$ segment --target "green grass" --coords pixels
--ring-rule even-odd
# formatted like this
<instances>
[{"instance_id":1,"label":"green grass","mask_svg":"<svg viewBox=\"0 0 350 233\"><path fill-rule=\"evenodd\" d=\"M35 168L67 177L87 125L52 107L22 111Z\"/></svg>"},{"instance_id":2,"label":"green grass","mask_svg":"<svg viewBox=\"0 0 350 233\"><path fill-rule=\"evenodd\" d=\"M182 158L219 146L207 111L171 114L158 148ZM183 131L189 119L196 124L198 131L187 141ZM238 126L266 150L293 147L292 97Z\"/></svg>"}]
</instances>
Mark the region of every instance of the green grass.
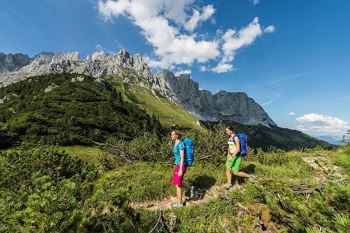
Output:
<instances>
[{"instance_id":1,"label":"green grass","mask_svg":"<svg viewBox=\"0 0 350 233\"><path fill-rule=\"evenodd\" d=\"M350 176L350 153L346 152L338 152L335 156L334 161L335 165L337 165L343 168L347 174L348 175Z\"/></svg>"},{"instance_id":2,"label":"green grass","mask_svg":"<svg viewBox=\"0 0 350 233\"><path fill-rule=\"evenodd\" d=\"M132 201L161 200L170 196L174 196L175 192L175 189L171 182L173 166L166 166L165 164L155 163L140 162L130 165L125 165L103 174L99 182L99 186L104 186L106 192L115 189L123 188L129 190L130 200ZM196 165L188 169L185 176L185 181L202 188L208 188L215 184L224 183L226 178L224 176L225 172L224 167L217 167L213 165L205 163L197 163Z\"/></svg>"},{"instance_id":3,"label":"green grass","mask_svg":"<svg viewBox=\"0 0 350 233\"><path fill-rule=\"evenodd\" d=\"M229 193L227 197L213 199L198 206L190 206L180 209L164 211L164 220L169 226L171 217L175 215L177 219L177 232L227 232L222 225L227 225L228 232L237 232L238 226L237 215L241 210L240 221L241 232L254 232L258 231L259 220L256 213L260 210L264 221L271 232L312 232L318 225L330 232L344 232L349 226L350 187L348 183L335 183L331 181L325 182L322 193L316 192L309 196L294 194L293 187L315 187L319 185L314 179L315 173L301 158L308 156L318 156L327 157L334 164L342 168L341 173L345 172L348 167L348 151L341 150L331 151L316 149L301 153L300 151L265 153L261 153L256 156L252 155L243 160L241 170L256 175L258 179L254 182L242 183L240 188ZM111 217L119 213L124 214L121 205L127 207L129 202L135 201L139 202L153 200L160 200L175 195L175 189L171 182L173 165L168 166L164 163L148 162L136 162L132 164L119 165L111 171L101 170L100 176L91 187L92 196L90 202L85 203L87 209L93 203L93 214L98 213L98 221L102 221L107 227L107 232L115 230L118 225ZM189 168L185 176L185 182L190 182L198 187L207 189L216 184L222 184L226 182L225 176L224 157L218 166L207 162L197 161L193 166ZM99 157L104 155L103 151L96 147L71 146L58 148L64 150L72 156L77 157L89 163L98 163ZM134 231L141 232L149 232L157 221L160 212L152 212L144 210L135 210L135 218L141 220ZM282 207L277 195L279 195L288 209ZM250 215L238 205L243 206L251 212ZM120 208L115 212L107 212L109 206L110 210ZM153 232L160 232L160 226Z\"/></svg>"},{"instance_id":4,"label":"green grass","mask_svg":"<svg viewBox=\"0 0 350 233\"><path fill-rule=\"evenodd\" d=\"M117 88L117 90L122 92L123 96L126 100L137 104L141 108L145 110L149 115L154 115L159 118L161 124L165 127L169 127L174 124L178 125L182 128L195 129L202 131L206 130L201 126L197 124L197 119L195 118L184 109L180 106L175 105L171 103L163 97L156 96L146 89L141 87L138 85L126 84L122 82L123 78L121 77L114 77L109 80L111 84Z\"/></svg>"},{"instance_id":5,"label":"green grass","mask_svg":"<svg viewBox=\"0 0 350 233\"><path fill-rule=\"evenodd\" d=\"M92 163L96 165L100 164L98 159L99 157L104 151L98 147L84 146L74 145L76 146L60 146L59 149L66 152L70 155L78 158L88 163Z\"/></svg>"}]
</instances>

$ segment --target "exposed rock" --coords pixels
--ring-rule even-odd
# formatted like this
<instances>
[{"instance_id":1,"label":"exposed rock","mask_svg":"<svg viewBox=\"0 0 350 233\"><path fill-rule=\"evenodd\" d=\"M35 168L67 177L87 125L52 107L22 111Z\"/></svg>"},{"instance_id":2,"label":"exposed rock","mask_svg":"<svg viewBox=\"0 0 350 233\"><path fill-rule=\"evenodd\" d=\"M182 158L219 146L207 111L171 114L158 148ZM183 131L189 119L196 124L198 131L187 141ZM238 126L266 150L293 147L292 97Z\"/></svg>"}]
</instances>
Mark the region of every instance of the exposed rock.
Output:
<instances>
[{"instance_id":1,"label":"exposed rock","mask_svg":"<svg viewBox=\"0 0 350 233\"><path fill-rule=\"evenodd\" d=\"M199 120L208 121L219 121L224 120L235 121L239 123L254 125L260 124L268 126L271 125L276 125L269 117L262 107L244 93L240 92L236 93L221 91L213 95L208 90L200 90L198 83L192 80L188 74L182 74L178 76L169 71L164 71L159 74L155 74L150 71L147 65L143 60L140 54L132 55L128 53L125 49L121 49L117 55L111 55L103 51L99 51L91 54L86 59L80 60L78 52L58 53L59 54L47 53L42 53L37 55L31 63L13 72L0 73L0 84L5 86L11 83L22 80L28 77L52 73L76 73L91 76L99 79L115 75L127 75L123 81L125 83L138 83L141 87L148 88L156 97L163 97L176 104L180 105ZM72 82L85 80L83 76L71 80Z\"/></svg>"},{"instance_id":2,"label":"exposed rock","mask_svg":"<svg viewBox=\"0 0 350 233\"><path fill-rule=\"evenodd\" d=\"M84 81L84 77L82 76L78 76L77 79L77 81L81 81L79 82Z\"/></svg>"},{"instance_id":3,"label":"exposed rock","mask_svg":"<svg viewBox=\"0 0 350 233\"><path fill-rule=\"evenodd\" d=\"M54 89L58 87L56 84L53 83L50 85L46 88L45 88L44 92L46 93L50 92Z\"/></svg>"},{"instance_id":4,"label":"exposed rock","mask_svg":"<svg viewBox=\"0 0 350 233\"><path fill-rule=\"evenodd\" d=\"M198 119L204 121L222 121L220 120L234 121L243 124L255 125L260 124L268 126L271 125L276 125L260 105L259 105L251 98L244 93L240 92L235 93L223 91L221 91L213 95L208 90L199 90L198 83L192 80L188 74L183 74L179 76L175 76L173 72L165 71L159 75L157 80L152 88L158 90L163 95L173 102L178 103Z\"/></svg>"},{"instance_id":5,"label":"exposed rock","mask_svg":"<svg viewBox=\"0 0 350 233\"><path fill-rule=\"evenodd\" d=\"M32 65L34 69L34 66L38 66L51 63L52 59L53 58L55 54L51 52L42 52L35 56L34 60L31 64L31 67Z\"/></svg>"},{"instance_id":6,"label":"exposed rock","mask_svg":"<svg viewBox=\"0 0 350 233\"><path fill-rule=\"evenodd\" d=\"M18 97L18 95L14 93L10 93L6 94L3 98L0 98L0 104L3 104L12 99Z\"/></svg>"},{"instance_id":7,"label":"exposed rock","mask_svg":"<svg viewBox=\"0 0 350 233\"><path fill-rule=\"evenodd\" d=\"M17 70L29 64L32 60L29 56L26 55L21 53L11 54L12 53L8 54L0 53L0 73L5 72L9 72Z\"/></svg>"},{"instance_id":8,"label":"exposed rock","mask_svg":"<svg viewBox=\"0 0 350 233\"><path fill-rule=\"evenodd\" d=\"M69 61L79 61L80 57L79 53L77 52L69 52L65 53L58 53L54 55L51 61L51 64L62 63L60 62Z\"/></svg>"},{"instance_id":9,"label":"exposed rock","mask_svg":"<svg viewBox=\"0 0 350 233\"><path fill-rule=\"evenodd\" d=\"M128 78L125 78L123 81L123 83L130 84L131 82L132 81Z\"/></svg>"}]
</instances>

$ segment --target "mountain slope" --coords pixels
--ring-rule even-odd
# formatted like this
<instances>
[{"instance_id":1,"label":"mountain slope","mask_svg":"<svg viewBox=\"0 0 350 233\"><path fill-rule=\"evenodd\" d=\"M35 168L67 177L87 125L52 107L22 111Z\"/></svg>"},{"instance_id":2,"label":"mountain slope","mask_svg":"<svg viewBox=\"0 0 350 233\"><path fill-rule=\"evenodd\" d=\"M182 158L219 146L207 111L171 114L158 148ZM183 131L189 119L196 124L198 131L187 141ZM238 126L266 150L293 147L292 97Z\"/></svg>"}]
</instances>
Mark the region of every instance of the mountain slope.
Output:
<instances>
[{"instance_id":1,"label":"mountain slope","mask_svg":"<svg viewBox=\"0 0 350 233\"><path fill-rule=\"evenodd\" d=\"M255 126L247 125L240 124L236 122L223 121L222 124L226 125L230 125L234 127L238 132L243 132L248 135L248 141L249 147L254 148L261 148L265 150L283 149L288 150L294 149L311 148L318 146L320 146L328 148L332 148L333 146L327 142L314 138L299 131L285 128L281 128L277 126L272 126L268 127L260 125ZM200 123L210 129L214 129L219 123L207 122L202 122Z\"/></svg>"},{"instance_id":2,"label":"mountain slope","mask_svg":"<svg viewBox=\"0 0 350 233\"><path fill-rule=\"evenodd\" d=\"M206 130L200 125L199 121L180 106L177 105L170 102L161 95L156 95L147 88L142 87L140 83L141 77L132 70L128 69L124 69L124 74L121 76L115 76L107 79L107 81L121 93L122 93L124 99L135 104L142 109L144 109L149 115L153 115L157 117L162 125L164 127L168 128L175 125L183 129L194 129L202 131Z\"/></svg>"},{"instance_id":3,"label":"mountain slope","mask_svg":"<svg viewBox=\"0 0 350 233\"><path fill-rule=\"evenodd\" d=\"M94 141L102 141L111 136L128 140L145 132L159 132L161 128L160 124L155 117L151 118L147 113L131 103L124 101L119 93L106 82L89 77L75 74L56 74L31 78L0 89L0 98L3 102L0 106L0 130L5 131L7 135L11 136L19 140L23 141L65 145L70 144L90 144Z\"/></svg>"},{"instance_id":4,"label":"mountain slope","mask_svg":"<svg viewBox=\"0 0 350 233\"><path fill-rule=\"evenodd\" d=\"M0 84L5 86L32 76L55 73L78 73L88 75L97 78L106 78L117 75L120 76L124 75L124 68L133 69L142 79L140 82L141 86L147 88L155 95L162 96L169 101L182 107L197 119L207 121L215 121L226 120L235 121L243 124L256 125L260 124L265 125L276 125L260 105L250 98L244 93L235 93L222 91L214 95L208 91L199 89L199 85L187 75L176 76L173 72L165 71L158 74L151 72L147 65L139 54L131 55L123 49L117 55L110 55L104 52L96 52L81 60L78 52L59 53L55 54L49 53L43 53L36 56L30 64L16 71L8 73L0 73Z\"/></svg>"},{"instance_id":5,"label":"mountain slope","mask_svg":"<svg viewBox=\"0 0 350 233\"><path fill-rule=\"evenodd\" d=\"M8 54L0 53L0 73L5 72L9 72L17 70L29 64L33 60L26 55L21 53L11 54L12 53Z\"/></svg>"}]
</instances>

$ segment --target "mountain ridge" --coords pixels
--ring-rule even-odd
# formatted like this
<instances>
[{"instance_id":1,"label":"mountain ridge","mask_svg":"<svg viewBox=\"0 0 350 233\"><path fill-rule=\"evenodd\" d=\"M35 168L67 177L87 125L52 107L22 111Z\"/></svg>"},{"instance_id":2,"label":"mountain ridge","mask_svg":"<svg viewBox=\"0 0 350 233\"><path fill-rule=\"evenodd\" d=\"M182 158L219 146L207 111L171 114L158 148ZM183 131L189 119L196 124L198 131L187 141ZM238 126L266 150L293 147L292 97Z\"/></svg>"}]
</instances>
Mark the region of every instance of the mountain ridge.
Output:
<instances>
[{"instance_id":1,"label":"mountain ridge","mask_svg":"<svg viewBox=\"0 0 350 233\"><path fill-rule=\"evenodd\" d=\"M148 88L155 95L160 94L173 103L180 105L199 120L216 122L222 120L226 120L235 121L242 124L255 125L261 124L267 126L276 124L268 115L263 108L245 93L237 92L228 92L224 91L214 94L206 90L200 90L198 83L191 79L189 75L183 74L177 76L172 72L165 70L160 73L152 73L140 54L131 55L125 49L121 49L118 54L111 55L103 51L95 52L89 55L85 59L81 59L78 52L55 53L45 52L36 55L29 64L13 71L0 73L0 85L5 86L29 77L53 73L77 73L91 76L95 78L105 78L117 75L123 75L127 69L134 70L138 75L142 77L139 81L139 85ZM126 74L125 82L128 78Z\"/></svg>"}]
</instances>

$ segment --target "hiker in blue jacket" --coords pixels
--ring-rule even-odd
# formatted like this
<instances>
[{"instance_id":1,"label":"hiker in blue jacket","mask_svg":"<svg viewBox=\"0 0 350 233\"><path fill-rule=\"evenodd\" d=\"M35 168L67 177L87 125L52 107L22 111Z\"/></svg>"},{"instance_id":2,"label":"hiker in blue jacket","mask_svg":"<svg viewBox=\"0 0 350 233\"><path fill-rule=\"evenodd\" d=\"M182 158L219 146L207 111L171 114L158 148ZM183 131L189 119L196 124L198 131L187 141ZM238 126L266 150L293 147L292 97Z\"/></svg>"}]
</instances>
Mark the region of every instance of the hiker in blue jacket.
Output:
<instances>
[{"instance_id":1,"label":"hiker in blue jacket","mask_svg":"<svg viewBox=\"0 0 350 233\"><path fill-rule=\"evenodd\" d=\"M175 208L179 208L183 206L182 195L182 183L185 172L186 174L185 157L185 147L184 143L180 140L180 134L178 130L175 130L171 132L171 138L175 143L173 150L174 155L175 159L175 169L174 167L172 182L176 187L177 200L178 202L171 207Z\"/></svg>"}]
</instances>

